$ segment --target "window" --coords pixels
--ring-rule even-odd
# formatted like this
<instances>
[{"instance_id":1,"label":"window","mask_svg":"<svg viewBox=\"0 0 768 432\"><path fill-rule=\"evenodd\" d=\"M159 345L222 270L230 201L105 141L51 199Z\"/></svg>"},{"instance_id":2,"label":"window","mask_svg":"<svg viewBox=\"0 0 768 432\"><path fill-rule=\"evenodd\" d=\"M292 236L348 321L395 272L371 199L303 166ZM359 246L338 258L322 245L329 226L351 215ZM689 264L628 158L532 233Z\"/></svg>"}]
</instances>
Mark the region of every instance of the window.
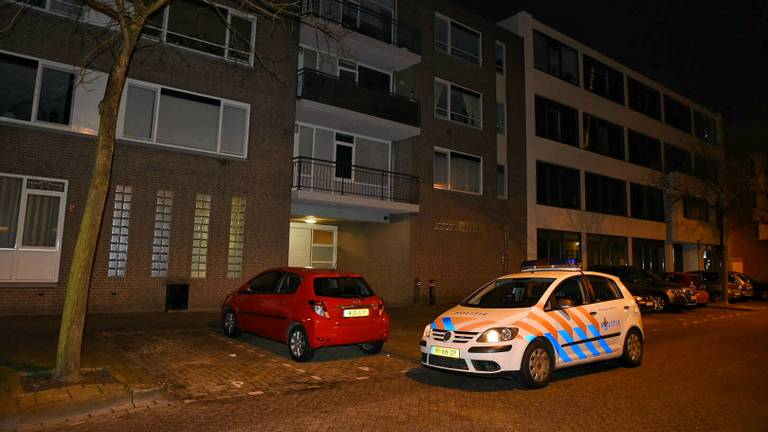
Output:
<instances>
[{"instance_id":1,"label":"window","mask_svg":"<svg viewBox=\"0 0 768 432\"><path fill-rule=\"evenodd\" d=\"M302 282L302 278L300 276L290 273L286 273L278 290L278 294L292 294L296 292Z\"/></svg>"},{"instance_id":2,"label":"window","mask_svg":"<svg viewBox=\"0 0 768 432\"><path fill-rule=\"evenodd\" d=\"M473 29L462 25L446 17L436 14L435 17L435 49L441 51L451 54L453 56L477 65L481 65L481 34Z\"/></svg>"},{"instance_id":3,"label":"window","mask_svg":"<svg viewBox=\"0 0 768 432\"><path fill-rule=\"evenodd\" d=\"M207 256L209 237L209 230L211 207L211 195L198 193L196 196L194 217L191 270L191 278L205 278L207 273Z\"/></svg>"},{"instance_id":4,"label":"window","mask_svg":"<svg viewBox=\"0 0 768 432\"><path fill-rule=\"evenodd\" d=\"M364 298L374 295L373 291L365 280L361 278L347 277L318 277L314 279L313 286L315 295L321 297L348 298Z\"/></svg>"},{"instance_id":5,"label":"window","mask_svg":"<svg viewBox=\"0 0 768 432\"><path fill-rule=\"evenodd\" d=\"M711 158L698 154L697 153L695 160L695 169L694 171L697 176L705 178L716 178L719 174L719 163L715 160Z\"/></svg>"},{"instance_id":6,"label":"window","mask_svg":"<svg viewBox=\"0 0 768 432\"><path fill-rule=\"evenodd\" d=\"M498 135L506 135L506 111L505 104L497 101L496 106L496 131Z\"/></svg>"},{"instance_id":7,"label":"window","mask_svg":"<svg viewBox=\"0 0 768 432\"><path fill-rule=\"evenodd\" d=\"M584 81L584 86L586 90L606 98L623 105L624 103L624 77L622 73L586 55L583 55Z\"/></svg>"},{"instance_id":8,"label":"window","mask_svg":"<svg viewBox=\"0 0 768 432\"><path fill-rule=\"evenodd\" d=\"M588 275L587 278L592 288L593 300L595 302L612 301L623 297L614 281L604 277L593 275Z\"/></svg>"},{"instance_id":9,"label":"window","mask_svg":"<svg viewBox=\"0 0 768 432\"><path fill-rule=\"evenodd\" d=\"M690 174L693 174L693 165L691 152L682 149L667 143L664 144L665 156L665 169L666 173L679 172Z\"/></svg>"},{"instance_id":10,"label":"window","mask_svg":"<svg viewBox=\"0 0 768 432\"><path fill-rule=\"evenodd\" d=\"M299 60L298 64L299 70L306 68L316 70L336 76L345 81L353 82L365 87L389 93L391 90L391 75L387 73L370 68L348 59L339 58L333 55L319 52L308 47L299 46Z\"/></svg>"},{"instance_id":11,"label":"window","mask_svg":"<svg viewBox=\"0 0 768 432\"><path fill-rule=\"evenodd\" d=\"M484 308L515 308L530 307L536 304L555 279L547 278L519 278L502 278L490 282L475 292L461 304L462 306Z\"/></svg>"},{"instance_id":12,"label":"window","mask_svg":"<svg viewBox=\"0 0 768 432\"><path fill-rule=\"evenodd\" d=\"M665 94L664 97L664 116L666 124L688 133L691 133L691 108L688 106L672 98Z\"/></svg>"},{"instance_id":13,"label":"window","mask_svg":"<svg viewBox=\"0 0 768 432\"><path fill-rule=\"evenodd\" d=\"M630 187L632 215L631 216L635 218L664 222L664 200L662 190L652 187L632 183Z\"/></svg>"},{"instance_id":14,"label":"window","mask_svg":"<svg viewBox=\"0 0 768 432\"><path fill-rule=\"evenodd\" d=\"M337 255L337 231L332 229L324 229L316 226L311 231L312 242L311 257L311 266L314 268L335 268Z\"/></svg>"},{"instance_id":15,"label":"window","mask_svg":"<svg viewBox=\"0 0 768 432\"><path fill-rule=\"evenodd\" d=\"M549 139L574 146L578 146L578 115L577 110L536 95L535 103L536 127L536 132L537 136Z\"/></svg>"},{"instance_id":16,"label":"window","mask_svg":"<svg viewBox=\"0 0 768 432\"><path fill-rule=\"evenodd\" d=\"M628 264L628 251L627 238L612 236L587 234L587 248L588 262L589 266L598 265L616 265L623 266Z\"/></svg>"},{"instance_id":17,"label":"window","mask_svg":"<svg viewBox=\"0 0 768 432\"><path fill-rule=\"evenodd\" d=\"M161 145L229 156L246 157L247 150L249 105L151 85L129 82L126 92L121 134L123 138L155 143Z\"/></svg>"},{"instance_id":18,"label":"window","mask_svg":"<svg viewBox=\"0 0 768 432\"><path fill-rule=\"evenodd\" d=\"M506 47L504 43L497 41L495 43L495 64L496 72L501 74L505 74L506 54Z\"/></svg>"},{"instance_id":19,"label":"window","mask_svg":"<svg viewBox=\"0 0 768 432\"><path fill-rule=\"evenodd\" d=\"M497 197L502 199L506 199L508 195L507 194L507 182L508 184L507 175L507 166L499 164L497 167Z\"/></svg>"},{"instance_id":20,"label":"window","mask_svg":"<svg viewBox=\"0 0 768 432\"><path fill-rule=\"evenodd\" d=\"M72 72L58 69L41 63L35 60L0 53L0 117L10 119L33 122L42 122L61 125L70 125L74 87L74 76Z\"/></svg>"},{"instance_id":21,"label":"window","mask_svg":"<svg viewBox=\"0 0 768 432\"><path fill-rule=\"evenodd\" d=\"M578 54L576 50L553 39L539 32L534 31L534 64L537 69L576 85L579 85L579 77Z\"/></svg>"},{"instance_id":22,"label":"window","mask_svg":"<svg viewBox=\"0 0 768 432\"><path fill-rule=\"evenodd\" d=\"M338 75L340 79L356 83L358 78L357 64L354 62L342 59L338 59Z\"/></svg>"},{"instance_id":23,"label":"window","mask_svg":"<svg viewBox=\"0 0 768 432\"><path fill-rule=\"evenodd\" d=\"M228 247L228 258L227 277L234 279L240 278L242 273L242 262L244 238L245 216L245 210L246 202L244 197L232 197Z\"/></svg>"},{"instance_id":24,"label":"window","mask_svg":"<svg viewBox=\"0 0 768 432\"><path fill-rule=\"evenodd\" d=\"M173 198L173 191L167 190L158 190L156 198L156 207L154 228L152 258L152 266L151 273L152 277L166 277L168 269L171 226Z\"/></svg>"},{"instance_id":25,"label":"window","mask_svg":"<svg viewBox=\"0 0 768 432\"><path fill-rule=\"evenodd\" d=\"M551 295L546 304L548 309L559 309L580 306L585 303L584 298L585 287L583 281L579 275L575 277L572 277L560 283Z\"/></svg>"},{"instance_id":26,"label":"window","mask_svg":"<svg viewBox=\"0 0 768 432\"><path fill-rule=\"evenodd\" d=\"M149 18L143 35L171 44L234 61L252 64L252 49L255 37L254 18L240 15L229 9L221 6L214 6L205 2L193 0L178 0Z\"/></svg>"},{"instance_id":27,"label":"window","mask_svg":"<svg viewBox=\"0 0 768 432\"><path fill-rule=\"evenodd\" d=\"M20 3L31 6L38 7L53 13L77 19L84 16L84 12L88 9L85 4L74 0L29 0L31 1L16 0Z\"/></svg>"},{"instance_id":28,"label":"window","mask_svg":"<svg viewBox=\"0 0 768 432\"><path fill-rule=\"evenodd\" d=\"M108 267L108 277L115 277L120 278L125 277L127 258L132 195L132 186L116 185L114 198L112 224L111 225L110 248Z\"/></svg>"},{"instance_id":29,"label":"window","mask_svg":"<svg viewBox=\"0 0 768 432\"><path fill-rule=\"evenodd\" d=\"M622 127L602 119L598 118L584 112L583 118L584 128L584 149L618 159L625 160L624 137L624 132Z\"/></svg>"},{"instance_id":30,"label":"window","mask_svg":"<svg viewBox=\"0 0 768 432\"><path fill-rule=\"evenodd\" d=\"M341 179L352 179L352 171L354 147L354 137L344 134L336 133L335 158L335 177Z\"/></svg>"},{"instance_id":31,"label":"window","mask_svg":"<svg viewBox=\"0 0 768 432\"><path fill-rule=\"evenodd\" d=\"M649 168L661 171L662 167L662 162L661 141L656 139L632 130L628 130L628 158L629 162Z\"/></svg>"},{"instance_id":32,"label":"window","mask_svg":"<svg viewBox=\"0 0 768 432\"><path fill-rule=\"evenodd\" d=\"M558 260L574 259L578 262L581 262L581 233L539 229L537 231L537 259Z\"/></svg>"},{"instance_id":33,"label":"window","mask_svg":"<svg viewBox=\"0 0 768 432\"><path fill-rule=\"evenodd\" d=\"M482 128L482 113L481 109L482 103L482 96L481 94L442 80L435 79L435 116L439 118L448 119L474 127L478 128Z\"/></svg>"},{"instance_id":34,"label":"window","mask_svg":"<svg viewBox=\"0 0 768 432\"><path fill-rule=\"evenodd\" d=\"M649 271L659 273L665 271L665 242L662 240L655 240L635 238L632 240L633 260L633 265ZM655 279L659 279L657 276L643 272L643 275L631 276L634 277L639 277Z\"/></svg>"},{"instance_id":35,"label":"window","mask_svg":"<svg viewBox=\"0 0 768 432\"><path fill-rule=\"evenodd\" d=\"M281 281L282 273L272 271L274 272L268 272L260 275L251 280L249 284L249 292L256 294L273 294L277 293L278 287L278 283Z\"/></svg>"},{"instance_id":36,"label":"window","mask_svg":"<svg viewBox=\"0 0 768 432\"><path fill-rule=\"evenodd\" d=\"M586 197L586 210L593 212L623 216L627 216L627 205L626 182L621 180L590 173L585 173Z\"/></svg>"},{"instance_id":37,"label":"window","mask_svg":"<svg viewBox=\"0 0 768 432\"><path fill-rule=\"evenodd\" d=\"M456 152L448 150L435 148L434 152L433 169L433 187L439 189L443 189L473 193L482 194L482 158L475 156Z\"/></svg>"},{"instance_id":38,"label":"window","mask_svg":"<svg viewBox=\"0 0 768 432\"><path fill-rule=\"evenodd\" d=\"M539 161L537 163L537 200L538 204L565 208L580 209L581 205L580 196L580 175L578 170L550 164Z\"/></svg>"},{"instance_id":39,"label":"window","mask_svg":"<svg viewBox=\"0 0 768 432\"><path fill-rule=\"evenodd\" d=\"M701 221L709 221L709 209L705 200L698 198L687 196L683 198L683 218Z\"/></svg>"},{"instance_id":40,"label":"window","mask_svg":"<svg viewBox=\"0 0 768 432\"><path fill-rule=\"evenodd\" d=\"M632 78L627 77L627 81L628 89L629 107L634 110L657 120L661 120L660 93Z\"/></svg>"},{"instance_id":41,"label":"window","mask_svg":"<svg viewBox=\"0 0 768 432\"><path fill-rule=\"evenodd\" d=\"M699 138L710 144L717 144L717 128L715 119L698 111L694 111L694 135Z\"/></svg>"}]
</instances>

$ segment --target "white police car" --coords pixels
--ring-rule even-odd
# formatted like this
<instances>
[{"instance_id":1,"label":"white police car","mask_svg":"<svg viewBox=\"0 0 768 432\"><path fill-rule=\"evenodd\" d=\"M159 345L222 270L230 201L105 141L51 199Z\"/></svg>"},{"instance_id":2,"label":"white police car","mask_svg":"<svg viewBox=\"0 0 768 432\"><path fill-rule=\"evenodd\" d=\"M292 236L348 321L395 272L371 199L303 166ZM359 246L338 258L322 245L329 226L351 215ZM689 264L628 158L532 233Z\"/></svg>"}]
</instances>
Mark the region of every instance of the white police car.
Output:
<instances>
[{"instance_id":1,"label":"white police car","mask_svg":"<svg viewBox=\"0 0 768 432\"><path fill-rule=\"evenodd\" d=\"M633 297L616 276L583 270L572 262L566 265L551 265L539 262L525 262L522 272L501 277L476 290L460 304L442 314L425 328L420 345L422 365L446 371L483 375L517 375L522 385L535 388L546 386L550 381L553 370L596 361L618 359L624 366L635 367L641 364L643 353L643 331L640 311Z\"/></svg>"}]
</instances>

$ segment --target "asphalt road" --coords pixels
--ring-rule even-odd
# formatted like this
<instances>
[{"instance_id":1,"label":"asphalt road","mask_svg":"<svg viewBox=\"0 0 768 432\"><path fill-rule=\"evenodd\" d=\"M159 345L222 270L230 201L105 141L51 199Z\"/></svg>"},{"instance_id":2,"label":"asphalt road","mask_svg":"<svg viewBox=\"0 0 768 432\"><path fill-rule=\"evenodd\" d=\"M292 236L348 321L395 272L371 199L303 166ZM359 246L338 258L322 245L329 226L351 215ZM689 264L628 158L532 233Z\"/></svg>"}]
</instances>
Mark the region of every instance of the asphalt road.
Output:
<instances>
[{"instance_id":1,"label":"asphalt road","mask_svg":"<svg viewBox=\"0 0 768 432\"><path fill-rule=\"evenodd\" d=\"M420 368L416 343L422 326L414 324L394 332L392 343L385 347L385 353L368 358L351 351L330 359L319 358L304 366L314 375L346 376L350 379L320 380L311 384L220 397L176 399L169 406L141 409L118 415L103 415L54 428L58 430L95 431L172 431L253 430L282 431L395 430L399 431L532 430L566 431L603 430L743 430L768 431L768 305L763 304L758 311L708 308L677 313L648 315L644 319L646 331L645 356L642 367L625 370L612 361L558 371L549 387L535 391L521 389L514 380L465 377ZM243 370L259 370L259 362L279 364L283 349L248 336L233 343L233 350L242 348L256 355ZM298 366L285 364L287 370ZM368 366L359 366L363 358Z\"/></svg>"}]
</instances>

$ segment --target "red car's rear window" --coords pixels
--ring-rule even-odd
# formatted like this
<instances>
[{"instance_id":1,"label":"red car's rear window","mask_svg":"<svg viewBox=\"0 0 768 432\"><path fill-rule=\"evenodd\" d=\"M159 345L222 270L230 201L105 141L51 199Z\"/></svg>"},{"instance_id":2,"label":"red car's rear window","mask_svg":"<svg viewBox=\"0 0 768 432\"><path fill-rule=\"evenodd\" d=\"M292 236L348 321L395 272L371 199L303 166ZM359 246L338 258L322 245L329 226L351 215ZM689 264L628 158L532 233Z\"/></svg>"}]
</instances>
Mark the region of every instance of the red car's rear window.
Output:
<instances>
[{"instance_id":1,"label":"red car's rear window","mask_svg":"<svg viewBox=\"0 0 768 432\"><path fill-rule=\"evenodd\" d=\"M314 289L315 295L323 297L349 298L364 297L369 297L375 294L363 278L351 277L319 277L314 279Z\"/></svg>"}]
</instances>

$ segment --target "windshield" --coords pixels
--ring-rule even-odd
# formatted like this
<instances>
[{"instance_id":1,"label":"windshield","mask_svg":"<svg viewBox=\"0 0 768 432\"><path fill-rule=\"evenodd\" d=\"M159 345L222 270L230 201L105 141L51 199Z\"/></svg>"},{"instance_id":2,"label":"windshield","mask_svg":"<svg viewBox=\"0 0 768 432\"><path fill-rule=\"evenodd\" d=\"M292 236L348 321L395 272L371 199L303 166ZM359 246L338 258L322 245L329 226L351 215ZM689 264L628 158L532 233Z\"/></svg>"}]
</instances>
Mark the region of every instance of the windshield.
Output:
<instances>
[{"instance_id":1,"label":"windshield","mask_svg":"<svg viewBox=\"0 0 768 432\"><path fill-rule=\"evenodd\" d=\"M554 280L550 278L512 278L508 279L499 279L491 282L481 288L468 297L461 305L469 307L490 308L519 308L530 307L536 304L544 293Z\"/></svg>"},{"instance_id":2,"label":"windshield","mask_svg":"<svg viewBox=\"0 0 768 432\"><path fill-rule=\"evenodd\" d=\"M343 277L319 277L314 279L314 289L315 295L322 297L350 298L363 297L369 297L374 295L372 290L365 280L361 278Z\"/></svg>"}]
</instances>

